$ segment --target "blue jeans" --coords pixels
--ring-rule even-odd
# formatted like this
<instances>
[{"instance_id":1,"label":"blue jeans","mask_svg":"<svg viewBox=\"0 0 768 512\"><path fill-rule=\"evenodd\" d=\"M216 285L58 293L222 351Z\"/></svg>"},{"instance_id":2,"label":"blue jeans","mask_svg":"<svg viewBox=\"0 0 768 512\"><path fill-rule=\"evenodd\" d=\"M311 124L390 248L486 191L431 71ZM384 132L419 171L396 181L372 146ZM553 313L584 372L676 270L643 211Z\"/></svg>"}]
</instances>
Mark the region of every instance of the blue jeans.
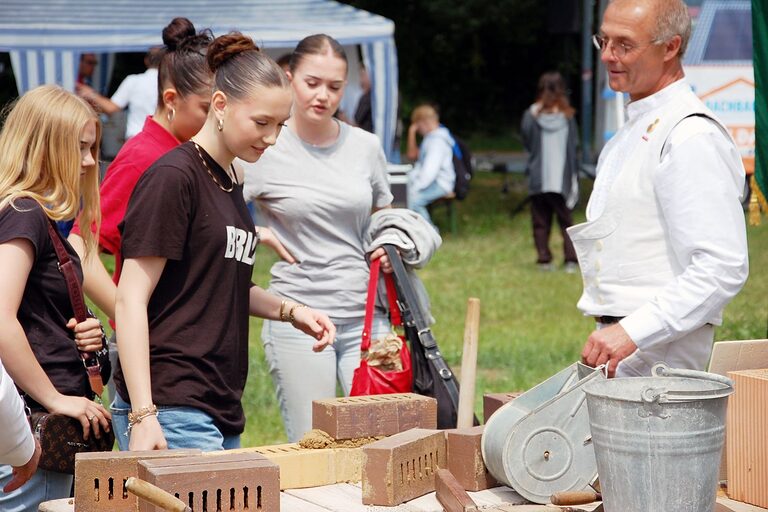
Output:
<instances>
[{"instance_id":1,"label":"blue jeans","mask_svg":"<svg viewBox=\"0 0 768 512\"><path fill-rule=\"evenodd\" d=\"M294 328L288 323L264 320L262 338L266 358L276 391L281 413L289 442L297 442L312 426L312 401L336 397L337 378L344 395L348 395L351 389L354 370L360 365L360 345L362 340L363 318L338 325L335 342L318 353L312 352L313 338ZM391 329L389 321L384 315L374 315L372 326L372 340L385 336Z\"/></svg>"},{"instance_id":2,"label":"blue jeans","mask_svg":"<svg viewBox=\"0 0 768 512\"><path fill-rule=\"evenodd\" d=\"M157 419L161 426L169 449L196 448L205 451L212 451L240 448L240 435L223 435L215 424L212 417L206 413L193 407L175 406L158 406L158 414ZM128 422L127 416L131 409L130 404L123 399L117 392L111 407L113 427L120 451L128 451L129 439L127 434Z\"/></svg>"},{"instance_id":3,"label":"blue jeans","mask_svg":"<svg viewBox=\"0 0 768 512\"><path fill-rule=\"evenodd\" d=\"M432 202L450 193L444 190L435 182L421 190L416 190L410 183L408 190L408 199L407 197L408 208L418 213L433 225L427 207Z\"/></svg>"},{"instance_id":4,"label":"blue jeans","mask_svg":"<svg viewBox=\"0 0 768 512\"><path fill-rule=\"evenodd\" d=\"M8 465L0 465L0 512L37 512L40 503L47 501L70 497L73 480L73 475L52 472L38 469L31 479L18 489L8 494L2 492L2 488L12 479L12 467Z\"/></svg>"}]
</instances>

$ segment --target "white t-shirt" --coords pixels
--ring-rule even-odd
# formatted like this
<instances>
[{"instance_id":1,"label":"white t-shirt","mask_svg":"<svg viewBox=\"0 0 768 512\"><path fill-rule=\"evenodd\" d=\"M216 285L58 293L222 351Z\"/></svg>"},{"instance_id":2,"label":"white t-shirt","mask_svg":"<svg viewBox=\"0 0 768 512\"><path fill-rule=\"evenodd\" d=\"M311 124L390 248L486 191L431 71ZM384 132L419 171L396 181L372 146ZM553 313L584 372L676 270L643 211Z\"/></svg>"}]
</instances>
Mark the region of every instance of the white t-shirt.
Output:
<instances>
[{"instance_id":1,"label":"white t-shirt","mask_svg":"<svg viewBox=\"0 0 768 512\"><path fill-rule=\"evenodd\" d=\"M13 382L0 361L0 433L0 465L5 464L20 466L27 463L32 457L35 447L35 443L27 421L23 402Z\"/></svg>"},{"instance_id":2,"label":"white t-shirt","mask_svg":"<svg viewBox=\"0 0 768 512\"><path fill-rule=\"evenodd\" d=\"M369 272L363 245L363 236L373 208L380 208L391 204L393 198L388 183L385 158L379 139L374 135L340 121L340 134L335 143L327 147L316 147L302 141L288 128L283 129L275 146L268 149L256 164L246 164L244 196L248 200L254 200L259 208L259 222L269 227L297 261L294 265L280 260L271 269L272 277L269 290L282 297L300 302L327 313L333 321L342 324L363 317Z\"/></svg>"},{"instance_id":3,"label":"white t-shirt","mask_svg":"<svg viewBox=\"0 0 768 512\"><path fill-rule=\"evenodd\" d=\"M140 74L128 75L120 85L110 100L123 109L128 108L127 122L125 135L127 139L137 134L142 130L146 117L153 114L157 106L158 70L153 67Z\"/></svg>"}]
</instances>

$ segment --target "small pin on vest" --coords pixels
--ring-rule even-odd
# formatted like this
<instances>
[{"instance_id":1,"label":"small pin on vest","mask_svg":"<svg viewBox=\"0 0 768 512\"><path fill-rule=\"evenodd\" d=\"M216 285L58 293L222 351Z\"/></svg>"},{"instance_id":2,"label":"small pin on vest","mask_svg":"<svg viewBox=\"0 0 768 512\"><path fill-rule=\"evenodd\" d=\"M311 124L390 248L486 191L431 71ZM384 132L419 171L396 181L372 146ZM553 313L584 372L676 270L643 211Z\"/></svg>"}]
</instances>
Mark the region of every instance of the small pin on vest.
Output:
<instances>
[{"instance_id":1,"label":"small pin on vest","mask_svg":"<svg viewBox=\"0 0 768 512\"><path fill-rule=\"evenodd\" d=\"M650 134L655 128L660 121L658 117L654 122L650 124L647 128L646 134L643 135L642 138L645 142L649 140L648 134Z\"/></svg>"}]
</instances>

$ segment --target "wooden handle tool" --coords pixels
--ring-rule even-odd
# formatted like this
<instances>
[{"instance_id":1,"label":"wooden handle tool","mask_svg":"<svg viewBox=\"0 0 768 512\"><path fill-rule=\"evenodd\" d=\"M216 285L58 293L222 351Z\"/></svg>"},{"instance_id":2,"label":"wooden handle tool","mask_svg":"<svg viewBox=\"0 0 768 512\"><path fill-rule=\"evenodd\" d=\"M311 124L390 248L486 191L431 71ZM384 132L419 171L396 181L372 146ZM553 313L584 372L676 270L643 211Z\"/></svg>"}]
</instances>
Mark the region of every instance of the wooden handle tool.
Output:
<instances>
[{"instance_id":1,"label":"wooden handle tool","mask_svg":"<svg viewBox=\"0 0 768 512\"><path fill-rule=\"evenodd\" d=\"M474 423L474 406L479 332L480 314L480 300L476 298L469 298L468 300L465 324L464 341L461 366L461 374L457 418L457 428L471 428Z\"/></svg>"},{"instance_id":2,"label":"wooden handle tool","mask_svg":"<svg viewBox=\"0 0 768 512\"><path fill-rule=\"evenodd\" d=\"M126 482L126 489L138 497L150 503L167 511L174 512L193 512L192 509L179 499L154 485L143 480L133 477L129 477Z\"/></svg>"},{"instance_id":3,"label":"wooden handle tool","mask_svg":"<svg viewBox=\"0 0 768 512\"><path fill-rule=\"evenodd\" d=\"M555 505L578 505L587 504L603 500L600 494L590 490L588 491L573 491L559 492L552 495L550 499L551 503Z\"/></svg>"}]
</instances>

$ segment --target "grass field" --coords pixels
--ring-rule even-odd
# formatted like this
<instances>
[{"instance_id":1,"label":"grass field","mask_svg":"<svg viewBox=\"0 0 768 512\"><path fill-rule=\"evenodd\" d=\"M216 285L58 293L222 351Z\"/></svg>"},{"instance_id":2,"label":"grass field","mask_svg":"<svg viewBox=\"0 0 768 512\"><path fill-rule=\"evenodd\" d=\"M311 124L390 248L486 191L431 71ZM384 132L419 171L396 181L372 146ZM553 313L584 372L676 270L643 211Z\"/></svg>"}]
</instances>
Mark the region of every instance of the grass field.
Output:
<instances>
[{"instance_id":1,"label":"grass field","mask_svg":"<svg viewBox=\"0 0 768 512\"><path fill-rule=\"evenodd\" d=\"M483 393L527 389L578 359L581 348L594 323L581 315L575 306L581 291L581 280L579 274L567 274L561 270L544 273L536 268L528 208L510 215L525 198L525 184L521 176L510 177L510 194L501 195L503 176L496 174L480 174L473 183L473 188L468 200L458 204L459 228L457 235L445 234L443 246L428 267L419 272L430 294L433 314L437 320L433 330L446 360L457 372L460 364L466 302L468 297L478 297L481 302L481 316L476 411L481 412ZM724 325L715 332L717 340L765 338L768 322L768 221L761 226L749 228L751 274L747 285L726 310ZM245 446L285 442L285 436L260 341L261 320L252 318L250 375L243 400L248 420L243 441ZM274 259L269 251L258 249L254 280L265 287L268 283L270 266ZM583 209L592 182L585 182L581 202L575 213L577 222L584 219ZM562 263L562 244L558 233L553 233L553 251ZM448 228L444 213L440 210L434 217L445 233Z\"/></svg>"}]
</instances>

